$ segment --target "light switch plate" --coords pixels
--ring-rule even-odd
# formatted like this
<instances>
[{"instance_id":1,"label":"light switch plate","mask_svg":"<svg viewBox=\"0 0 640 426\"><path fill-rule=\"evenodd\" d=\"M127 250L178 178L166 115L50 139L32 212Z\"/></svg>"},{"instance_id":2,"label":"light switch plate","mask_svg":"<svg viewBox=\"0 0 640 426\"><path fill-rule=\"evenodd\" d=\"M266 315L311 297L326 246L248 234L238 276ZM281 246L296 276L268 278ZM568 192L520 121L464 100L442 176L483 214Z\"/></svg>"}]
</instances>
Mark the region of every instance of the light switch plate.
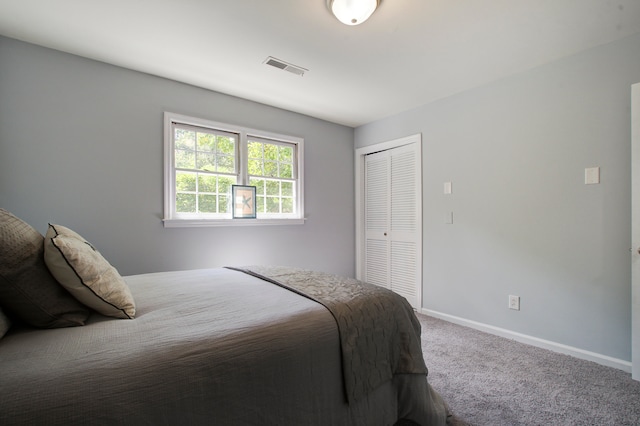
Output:
<instances>
[{"instance_id":1,"label":"light switch plate","mask_svg":"<svg viewBox=\"0 0 640 426\"><path fill-rule=\"evenodd\" d=\"M448 181L449 182L444 182L444 194L447 195L452 194L452 182Z\"/></svg>"},{"instance_id":2,"label":"light switch plate","mask_svg":"<svg viewBox=\"0 0 640 426\"><path fill-rule=\"evenodd\" d=\"M446 212L445 215L445 224L453 224L453 212Z\"/></svg>"},{"instance_id":3,"label":"light switch plate","mask_svg":"<svg viewBox=\"0 0 640 426\"><path fill-rule=\"evenodd\" d=\"M513 295L509 295L509 309L516 310L520 310L520 297L518 296Z\"/></svg>"},{"instance_id":4,"label":"light switch plate","mask_svg":"<svg viewBox=\"0 0 640 426\"><path fill-rule=\"evenodd\" d=\"M585 184L599 184L600 182L600 167L591 167L589 168L585 168Z\"/></svg>"}]
</instances>

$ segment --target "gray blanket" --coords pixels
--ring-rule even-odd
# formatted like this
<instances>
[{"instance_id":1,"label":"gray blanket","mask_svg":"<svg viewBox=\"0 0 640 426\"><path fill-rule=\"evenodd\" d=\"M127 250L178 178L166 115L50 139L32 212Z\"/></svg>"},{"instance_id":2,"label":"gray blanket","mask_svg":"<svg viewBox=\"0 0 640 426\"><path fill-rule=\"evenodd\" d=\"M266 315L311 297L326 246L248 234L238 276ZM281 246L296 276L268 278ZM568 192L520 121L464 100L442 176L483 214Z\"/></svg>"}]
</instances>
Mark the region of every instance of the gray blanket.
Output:
<instances>
[{"instance_id":1,"label":"gray blanket","mask_svg":"<svg viewBox=\"0 0 640 426\"><path fill-rule=\"evenodd\" d=\"M410 305L403 297L387 289L351 278L342 277L320 272L279 266L250 266L239 268L232 268L266 280L301 294L325 306L334 316L339 329L342 357L342 364L345 390L348 401L354 401L369 393L398 374L427 374L420 343L421 326Z\"/></svg>"}]
</instances>

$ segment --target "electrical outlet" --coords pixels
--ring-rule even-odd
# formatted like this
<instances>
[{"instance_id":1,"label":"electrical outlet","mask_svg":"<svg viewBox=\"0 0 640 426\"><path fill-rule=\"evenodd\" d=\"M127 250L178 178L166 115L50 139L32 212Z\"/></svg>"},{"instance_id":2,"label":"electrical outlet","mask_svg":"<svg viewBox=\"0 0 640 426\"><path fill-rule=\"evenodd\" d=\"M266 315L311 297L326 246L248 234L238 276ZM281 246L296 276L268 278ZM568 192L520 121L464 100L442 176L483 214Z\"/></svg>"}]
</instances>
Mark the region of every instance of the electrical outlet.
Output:
<instances>
[{"instance_id":1,"label":"electrical outlet","mask_svg":"<svg viewBox=\"0 0 640 426\"><path fill-rule=\"evenodd\" d=\"M508 304L509 309L516 310L520 310L520 298L519 296L509 295L509 306Z\"/></svg>"}]
</instances>

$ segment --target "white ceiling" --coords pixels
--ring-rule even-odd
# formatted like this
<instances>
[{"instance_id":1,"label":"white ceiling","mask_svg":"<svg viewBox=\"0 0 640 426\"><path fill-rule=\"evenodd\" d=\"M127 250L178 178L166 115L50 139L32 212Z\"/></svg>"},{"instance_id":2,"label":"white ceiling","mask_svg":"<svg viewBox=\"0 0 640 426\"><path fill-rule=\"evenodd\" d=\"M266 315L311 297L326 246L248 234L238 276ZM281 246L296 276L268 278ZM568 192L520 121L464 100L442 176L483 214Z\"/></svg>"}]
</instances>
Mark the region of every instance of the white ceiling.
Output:
<instances>
[{"instance_id":1,"label":"white ceiling","mask_svg":"<svg viewBox=\"0 0 640 426\"><path fill-rule=\"evenodd\" d=\"M405 111L441 98L491 82L577 52L640 32L640 0L384 0L369 21L354 27L342 25L330 13L322 0L0 0L0 34L13 38L252 100L349 126L356 126ZM268 55L310 70L302 77L262 64Z\"/></svg>"}]
</instances>

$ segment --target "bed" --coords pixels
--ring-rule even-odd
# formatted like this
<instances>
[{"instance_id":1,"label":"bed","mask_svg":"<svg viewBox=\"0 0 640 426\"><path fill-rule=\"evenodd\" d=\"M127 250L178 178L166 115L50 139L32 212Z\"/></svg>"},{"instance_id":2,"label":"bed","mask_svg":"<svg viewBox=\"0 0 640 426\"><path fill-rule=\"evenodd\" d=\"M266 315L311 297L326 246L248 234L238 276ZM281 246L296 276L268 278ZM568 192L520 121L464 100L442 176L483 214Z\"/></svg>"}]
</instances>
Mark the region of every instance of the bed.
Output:
<instances>
[{"instance_id":1,"label":"bed","mask_svg":"<svg viewBox=\"0 0 640 426\"><path fill-rule=\"evenodd\" d=\"M10 328L0 340L0 424L138 424L161 425L185 424L246 425L381 425L407 424L432 425L446 424L446 405L429 384L420 347L420 326L406 300L384 289L347 278L294 268L254 266L165 272L122 277L129 299L135 302L135 311L105 315L83 303L65 310L76 321L87 313L82 325L34 327L17 318L19 309L7 307L7 273L0 269L0 308Z\"/></svg>"}]
</instances>

